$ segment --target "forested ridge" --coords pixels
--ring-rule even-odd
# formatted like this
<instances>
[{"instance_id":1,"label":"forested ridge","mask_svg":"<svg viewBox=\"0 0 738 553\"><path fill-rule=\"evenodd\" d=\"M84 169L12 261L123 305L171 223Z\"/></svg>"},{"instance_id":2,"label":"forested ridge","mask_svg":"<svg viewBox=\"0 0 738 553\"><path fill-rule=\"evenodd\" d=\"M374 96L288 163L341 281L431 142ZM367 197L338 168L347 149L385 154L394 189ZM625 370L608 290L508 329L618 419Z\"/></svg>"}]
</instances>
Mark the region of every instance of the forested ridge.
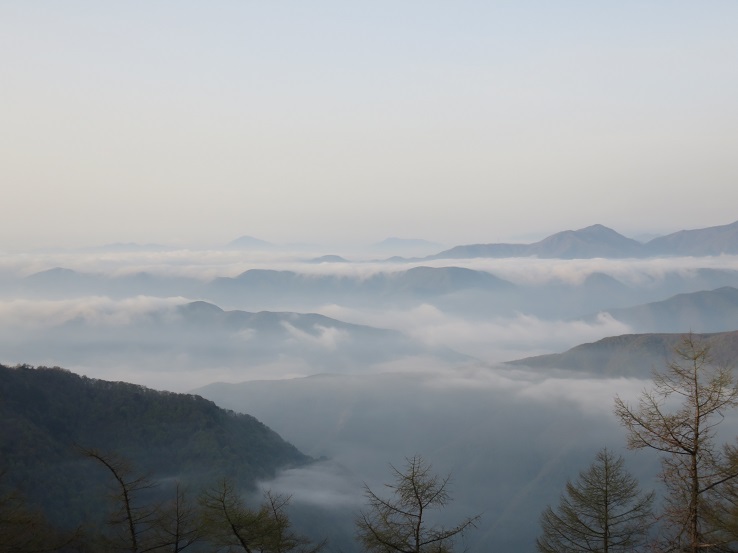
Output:
<instances>
[{"instance_id":1,"label":"forested ridge","mask_svg":"<svg viewBox=\"0 0 738 553\"><path fill-rule=\"evenodd\" d=\"M225 476L243 487L253 486L256 480L272 477L278 469L309 463L310 459L254 417L222 409L199 396L159 391L133 384L92 379L58 368L0 365L0 456L5 486L21 491L32 506L40 508L55 525L74 526L81 520L94 520L101 515L101 503L108 499L104 488L110 477L81 453L82 449L123 454L139 472L156 479L174 479L198 488Z\"/></svg>"}]
</instances>

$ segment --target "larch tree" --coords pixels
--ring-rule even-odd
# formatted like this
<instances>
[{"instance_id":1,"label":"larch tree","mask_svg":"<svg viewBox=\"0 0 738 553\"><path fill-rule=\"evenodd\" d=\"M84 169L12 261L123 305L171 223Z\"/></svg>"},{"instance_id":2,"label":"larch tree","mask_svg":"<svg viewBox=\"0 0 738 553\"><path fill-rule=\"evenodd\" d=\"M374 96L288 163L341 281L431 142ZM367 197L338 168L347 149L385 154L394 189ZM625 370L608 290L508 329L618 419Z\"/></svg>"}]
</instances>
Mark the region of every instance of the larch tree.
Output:
<instances>
[{"instance_id":1,"label":"larch tree","mask_svg":"<svg viewBox=\"0 0 738 553\"><path fill-rule=\"evenodd\" d=\"M641 492L638 481L625 469L623 458L603 449L598 454L589 468L581 472L575 481L569 481L556 509L548 506L541 515L541 534L535 543L540 553L614 553L639 551L645 546L649 530L654 521L652 510L654 494Z\"/></svg>"},{"instance_id":2,"label":"larch tree","mask_svg":"<svg viewBox=\"0 0 738 553\"><path fill-rule=\"evenodd\" d=\"M286 511L289 504L289 497L265 491L263 503L257 508L251 508L246 505L232 482L224 478L219 484L205 491L200 497L205 532L208 541L222 550L250 553L317 553L325 546L324 542L314 544L307 538L294 532Z\"/></svg>"},{"instance_id":3,"label":"larch tree","mask_svg":"<svg viewBox=\"0 0 738 553\"><path fill-rule=\"evenodd\" d=\"M432 510L444 508L450 501L448 488L450 476L440 477L432 472L432 467L417 455L407 459L403 470L390 466L394 476L394 483L385 485L393 493L391 498L383 498L365 485L365 494L369 503L368 510L361 512L356 521L358 539L365 551L376 553L452 553L454 545L454 540L462 535L466 530L476 526L480 516L467 518L450 528L430 524L428 518Z\"/></svg>"},{"instance_id":4,"label":"larch tree","mask_svg":"<svg viewBox=\"0 0 738 553\"><path fill-rule=\"evenodd\" d=\"M649 448L662 453L662 467L661 476L667 492L662 520L666 533L663 548L669 551L686 551L695 553L720 547L721 537L710 522L710 499L718 490L736 476L735 472L726 471L722 449L715 444L717 426L723 420L725 411L738 405L738 391L730 368L714 365L710 353L710 347L691 334L687 334L675 350L675 356L664 371L653 374L653 388L643 391L637 406L630 406L619 397L615 398L615 413L628 431L628 446L634 449Z\"/></svg>"}]
</instances>

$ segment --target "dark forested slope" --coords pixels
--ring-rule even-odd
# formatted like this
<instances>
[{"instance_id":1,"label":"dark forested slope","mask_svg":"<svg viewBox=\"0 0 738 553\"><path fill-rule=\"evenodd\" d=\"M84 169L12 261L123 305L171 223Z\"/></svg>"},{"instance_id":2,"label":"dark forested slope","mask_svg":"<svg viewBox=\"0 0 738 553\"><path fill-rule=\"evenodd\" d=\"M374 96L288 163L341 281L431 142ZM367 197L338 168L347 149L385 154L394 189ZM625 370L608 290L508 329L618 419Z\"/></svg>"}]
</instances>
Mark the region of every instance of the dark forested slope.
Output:
<instances>
[{"instance_id":1,"label":"dark forested slope","mask_svg":"<svg viewBox=\"0 0 738 553\"><path fill-rule=\"evenodd\" d=\"M73 516L88 516L100 498L100 485L110 476L79 452L79 446L117 454L129 459L136 470L158 479L177 479L194 486L210 483L218 478L226 476L246 486L251 485L258 479L272 476L278 468L303 464L311 460L254 417L225 410L198 396L157 391L133 384L89 379L58 368L7 367L0 364L0 459L8 481L60 523L71 523Z\"/></svg>"}]
</instances>

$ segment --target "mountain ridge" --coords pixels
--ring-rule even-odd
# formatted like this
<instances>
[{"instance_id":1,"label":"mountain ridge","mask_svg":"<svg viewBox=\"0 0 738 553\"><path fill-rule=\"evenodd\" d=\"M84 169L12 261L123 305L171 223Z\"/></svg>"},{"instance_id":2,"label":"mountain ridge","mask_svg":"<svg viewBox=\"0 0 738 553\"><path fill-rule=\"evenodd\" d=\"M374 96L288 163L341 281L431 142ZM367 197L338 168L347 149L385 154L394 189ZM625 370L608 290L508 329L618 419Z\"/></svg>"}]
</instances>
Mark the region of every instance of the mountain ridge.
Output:
<instances>
[{"instance_id":1,"label":"mountain ridge","mask_svg":"<svg viewBox=\"0 0 738 553\"><path fill-rule=\"evenodd\" d=\"M631 307L610 309L604 310L615 319L628 325L637 332L721 332L738 328L738 287L724 286L716 289L677 294L661 301L651 302ZM583 319L590 322L594 321L598 315L591 315Z\"/></svg>"},{"instance_id":2,"label":"mountain ridge","mask_svg":"<svg viewBox=\"0 0 738 553\"><path fill-rule=\"evenodd\" d=\"M197 395L158 391L135 384L88 378L60 368L0 365L0 459L12 486L21 490L54 520L63 524L75 523L69 517L85 515L95 520L95 506L100 506L99 487L106 474L90 474L91 463L80 454L79 448L92 449L123 456L141 473L157 478L177 477L184 483L209 484L218 478L231 477L245 487L252 487L260 479L272 477L278 469L304 465L313 461L251 415L240 414L220 408L211 401Z\"/></svg>"},{"instance_id":3,"label":"mountain ridge","mask_svg":"<svg viewBox=\"0 0 738 553\"><path fill-rule=\"evenodd\" d=\"M546 354L509 361L505 365L526 367L534 369L566 370L598 376L609 377L623 376L628 377L649 378L654 369L662 369L671 359L675 348L686 333L647 333L645 334L629 334L607 337L595 342L581 344L561 353ZM691 334L692 336L711 348L711 355L715 364L729 366L738 358L738 329L727 332Z\"/></svg>"},{"instance_id":4,"label":"mountain ridge","mask_svg":"<svg viewBox=\"0 0 738 553\"><path fill-rule=\"evenodd\" d=\"M655 238L644 244L633 239L628 238L601 224L596 224L576 230L566 230L558 232L534 243L500 243L460 245L430 256L423 259L441 259L487 257L492 258L515 257L529 257L571 259L604 257L609 258L621 258L682 255L701 256L738 253L738 221L730 224L691 230L682 230Z\"/></svg>"}]
</instances>

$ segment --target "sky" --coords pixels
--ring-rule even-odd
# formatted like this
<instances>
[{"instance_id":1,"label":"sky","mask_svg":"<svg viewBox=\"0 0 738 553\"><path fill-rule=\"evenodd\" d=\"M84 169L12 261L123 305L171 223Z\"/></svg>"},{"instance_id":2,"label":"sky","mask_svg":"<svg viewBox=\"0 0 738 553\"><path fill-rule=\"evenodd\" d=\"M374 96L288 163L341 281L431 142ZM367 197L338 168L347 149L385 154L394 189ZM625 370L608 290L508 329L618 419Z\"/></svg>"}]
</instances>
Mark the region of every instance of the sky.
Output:
<instances>
[{"instance_id":1,"label":"sky","mask_svg":"<svg viewBox=\"0 0 738 553\"><path fill-rule=\"evenodd\" d=\"M727 224L738 219L738 32L738 3L731 0L702 3L675 0L607 2L378 0L370 2L142 1L42 0L27 2L0 1L0 184L1 188L0 249L71 248L118 242L158 243L186 247L216 247L245 234L277 243L375 243L389 236L421 238L445 244L535 240L557 231L601 223L629 236Z\"/></svg>"}]
</instances>

